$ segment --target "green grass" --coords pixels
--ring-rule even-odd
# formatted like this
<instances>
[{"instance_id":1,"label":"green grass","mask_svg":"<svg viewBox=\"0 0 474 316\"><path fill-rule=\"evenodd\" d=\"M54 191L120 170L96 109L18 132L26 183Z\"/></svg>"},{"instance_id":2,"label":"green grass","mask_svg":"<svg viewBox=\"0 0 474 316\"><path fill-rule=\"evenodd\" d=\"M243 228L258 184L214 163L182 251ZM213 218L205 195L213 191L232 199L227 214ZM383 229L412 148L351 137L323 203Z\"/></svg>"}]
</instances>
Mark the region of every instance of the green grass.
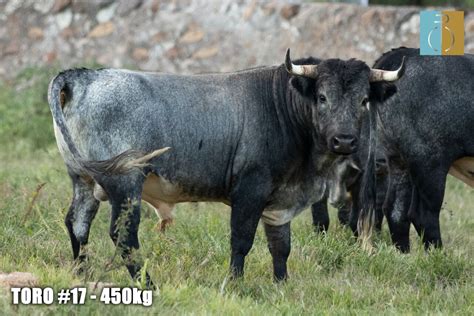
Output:
<instances>
[{"instance_id":1,"label":"green grass","mask_svg":"<svg viewBox=\"0 0 474 316\"><path fill-rule=\"evenodd\" d=\"M5 314L70 314L131 315L139 313L148 314L266 314L453 314L474 315L474 246L472 208L474 204L474 192L458 181L449 179L445 206L441 218L445 250L425 253L416 235L412 235L413 249L410 255L399 254L390 244L387 229L376 240L376 251L370 255L362 250L349 231L339 226L333 210L330 231L327 235L319 235L312 232L310 213L306 211L292 222L292 252L288 263L290 278L285 284L272 283L271 257L267 249L263 229L259 227L255 243L246 263L245 279L237 281L228 281L229 252L229 209L222 204L194 203L178 205L175 224L164 234L156 232L157 217L148 207L144 208L140 230L141 256L148 260L148 270L160 290L151 307L104 305L96 301L89 301L83 306L62 305L40 306L12 306L10 293L0 289L0 310ZM50 286L55 289L68 288L89 281L111 282L119 286L133 286L126 270L114 256L114 247L108 235L110 209L104 202L91 229L87 278L76 276L73 271L72 252L63 220L71 199L71 186L62 161L55 147L51 120L44 92L48 83L47 72L32 69L30 73L0 87L0 147L0 272L25 271L38 275L42 286ZM37 187L46 182L30 212L28 209ZM22 81L26 86L15 92ZM3 125L3 120L10 120L13 124Z\"/></svg>"}]
</instances>

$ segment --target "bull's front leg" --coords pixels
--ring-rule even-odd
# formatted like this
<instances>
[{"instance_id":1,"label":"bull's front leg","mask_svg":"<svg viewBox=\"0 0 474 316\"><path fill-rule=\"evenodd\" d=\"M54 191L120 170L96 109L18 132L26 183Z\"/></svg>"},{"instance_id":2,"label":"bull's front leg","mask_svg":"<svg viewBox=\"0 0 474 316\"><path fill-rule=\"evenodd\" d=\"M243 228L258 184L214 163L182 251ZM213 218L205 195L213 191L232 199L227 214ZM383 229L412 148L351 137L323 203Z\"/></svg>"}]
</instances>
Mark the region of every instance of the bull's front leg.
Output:
<instances>
[{"instance_id":1,"label":"bull's front leg","mask_svg":"<svg viewBox=\"0 0 474 316\"><path fill-rule=\"evenodd\" d=\"M260 171L239 179L232 193L231 216L231 260L230 267L233 278L235 278L243 276L245 258L252 247L257 227L265 206L270 190L269 185L272 181L261 181L264 179L259 175Z\"/></svg>"},{"instance_id":2,"label":"bull's front leg","mask_svg":"<svg viewBox=\"0 0 474 316\"><path fill-rule=\"evenodd\" d=\"M390 182L388 192L387 191L388 196L383 206L383 212L385 213L393 244L402 252L406 253L410 251L410 242L409 237L410 225L410 221L408 217L408 211L412 203L412 196L413 186L406 171L395 171L394 169L390 176Z\"/></svg>"},{"instance_id":3,"label":"bull's front leg","mask_svg":"<svg viewBox=\"0 0 474 316\"><path fill-rule=\"evenodd\" d=\"M275 281L284 281L287 277L287 260L290 253L291 247L291 237L290 222L279 226L274 226L264 223L265 231L268 243L268 247L273 259L274 277Z\"/></svg>"},{"instance_id":4,"label":"bull's front leg","mask_svg":"<svg viewBox=\"0 0 474 316\"><path fill-rule=\"evenodd\" d=\"M73 258L81 265L86 259L85 246L87 245L88 241L91 224L98 210L100 203L94 198L93 191L93 182L70 173L73 185L73 199L65 219L65 224L68 230L71 242L73 253ZM78 271L81 272L83 267L80 265Z\"/></svg>"}]
</instances>

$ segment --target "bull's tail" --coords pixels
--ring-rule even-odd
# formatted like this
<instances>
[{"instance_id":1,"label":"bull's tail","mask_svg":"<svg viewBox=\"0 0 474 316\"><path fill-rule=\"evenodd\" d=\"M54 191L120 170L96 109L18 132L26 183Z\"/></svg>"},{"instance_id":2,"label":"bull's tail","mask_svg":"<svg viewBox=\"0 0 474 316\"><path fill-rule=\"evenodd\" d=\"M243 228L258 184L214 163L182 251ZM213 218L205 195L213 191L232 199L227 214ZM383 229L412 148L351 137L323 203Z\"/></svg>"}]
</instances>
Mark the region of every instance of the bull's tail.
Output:
<instances>
[{"instance_id":1,"label":"bull's tail","mask_svg":"<svg viewBox=\"0 0 474 316\"><path fill-rule=\"evenodd\" d=\"M83 167L82 162L83 160L78 150L73 141L66 124L65 118L63 112L63 107L65 106L67 94L66 94L69 89L67 86L65 73L60 73L50 82L48 92L48 101L53 118L55 124L59 130L66 145L71 154L74 164L80 167Z\"/></svg>"},{"instance_id":2,"label":"bull's tail","mask_svg":"<svg viewBox=\"0 0 474 316\"><path fill-rule=\"evenodd\" d=\"M377 192L376 187L377 183L376 182L376 141L377 115L376 102L369 104L369 122L370 120L368 155L366 164L361 183L361 188L359 196L359 205L360 209L357 227L359 236L365 249L371 249L371 240L375 219L376 197Z\"/></svg>"},{"instance_id":3,"label":"bull's tail","mask_svg":"<svg viewBox=\"0 0 474 316\"><path fill-rule=\"evenodd\" d=\"M107 160L97 161L88 161L84 160L74 143L66 123L63 111L70 89L67 82L65 73L61 73L50 82L48 93L48 100L54 121L62 136L63 140L71 154L71 157L76 168L83 170L89 175L93 177L103 175L125 174L138 169L140 170L148 166L148 161L163 154L171 148L167 147L148 153L131 149Z\"/></svg>"}]
</instances>

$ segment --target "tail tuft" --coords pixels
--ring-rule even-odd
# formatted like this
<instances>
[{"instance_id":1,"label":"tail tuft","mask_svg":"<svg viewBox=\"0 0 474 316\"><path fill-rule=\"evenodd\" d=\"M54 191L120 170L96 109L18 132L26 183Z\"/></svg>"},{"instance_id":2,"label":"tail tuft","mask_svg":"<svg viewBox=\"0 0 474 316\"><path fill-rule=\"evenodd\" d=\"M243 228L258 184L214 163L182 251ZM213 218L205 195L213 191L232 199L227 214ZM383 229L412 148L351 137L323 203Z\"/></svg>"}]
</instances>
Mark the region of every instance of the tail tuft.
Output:
<instances>
[{"instance_id":1,"label":"tail tuft","mask_svg":"<svg viewBox=\"0 0 474 316\"><path fill-rule=\"evenodd\" d=\"M147 154L141 151L133 150L128 150L108 160L83 162L83 165L92 176L104 175L108 176L113 175L130 173L135 170L139 170L149 166L148 161L161 155L168 151L171 147L165 147Z\"/></svg>"},{"instance_id":2,"label":"tail tuft","mask_svg":"<svg viewBox=\"0 0 474 316\"><path fill-rule=\"evenodd\" d=\"M377 192L376 188L377 184L376 173L376 148L377 116L376 118L377 111L375 101L374 104L369 104L369 118L370 122L369 135L369 141L368 156L361 183L361 189L359 197L359 201L360 209L357 227L359 238L362 242L363 248L367 249L371 249L372 234L375 222L375 218L376 198Z\"/></svg>"}]
</instances>

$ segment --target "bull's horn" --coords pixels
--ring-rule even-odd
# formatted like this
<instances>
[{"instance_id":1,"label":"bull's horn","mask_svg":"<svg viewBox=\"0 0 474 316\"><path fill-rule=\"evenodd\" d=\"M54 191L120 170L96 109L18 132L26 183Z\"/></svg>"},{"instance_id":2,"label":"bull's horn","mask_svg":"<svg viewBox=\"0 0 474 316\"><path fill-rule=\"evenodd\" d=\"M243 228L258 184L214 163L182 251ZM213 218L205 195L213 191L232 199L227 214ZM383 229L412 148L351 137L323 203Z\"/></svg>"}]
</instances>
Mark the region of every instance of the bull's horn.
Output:
<instances>
[{"instance_id":1,"label":"bull's horn","mask_svg":"<svg viewBox=\"0 0 474 316\"><path fill-rule=\"evenodd\" d=\"M296 65L292 63L290 56L290 50L288 47L286 54L285 61L285 65L288 72L293 75L304 76L304 77L315 78L317 77L317 65Z\"/></svg>"},{"instance_id":2,"label":"bull's horn","mask_svg":"<svg viewBox=\"0 0 474 316\"><path fill-rule=\"evenodd\" d=\"M371 82L387 81L390 82L398 80L403 74L405 69L405 57L404 55L401 64L397 70L390 71L377 69L371 69L369 80Z\"/></svg>"},{"instance_id":3,"label":"bull's horn","mask_svg":"<svg viewBox=\"0 0 474 316\"><path fill-rule=\"evenodd\" d=\"M351 167L359 172L361 171L360 167L352 160L350 160L349 163L350 167Z\"/></svg>"}]
</instances>

